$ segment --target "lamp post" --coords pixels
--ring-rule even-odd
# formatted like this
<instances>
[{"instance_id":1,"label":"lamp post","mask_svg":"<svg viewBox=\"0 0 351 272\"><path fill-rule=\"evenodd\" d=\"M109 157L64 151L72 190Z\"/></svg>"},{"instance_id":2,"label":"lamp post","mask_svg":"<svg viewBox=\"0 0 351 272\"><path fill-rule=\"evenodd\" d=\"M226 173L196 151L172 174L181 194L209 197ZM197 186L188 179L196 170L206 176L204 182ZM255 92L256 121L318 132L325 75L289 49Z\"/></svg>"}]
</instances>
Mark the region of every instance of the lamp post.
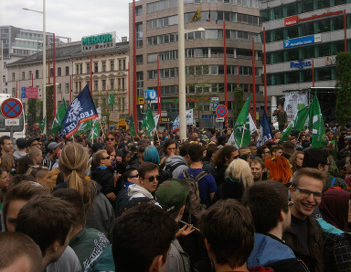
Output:
<instances>
[{"instance_id":1,"label":"lamp post","mask_svg":"<svg viewBox=\"0 0 351 272\"><path fill-rule=\"evenodd\" d=\"M43 16L43 68L42 72L43 76L42 87L43 109L43 120L44 118L46 123L46 120L46 73L46 6L45 1L47 0L43 0L43 10L41 11L25 8L23 8L23 10L30 11L42 14ZM46 131L47 123L44 127L43 134L46 134Z\"/></svg>"},{"instance_id":2,"label":"lamp post","mask_svg":"<svg viewBox=\"0 0 351 272\"><path fill-rule=\"evenodd\" d=\"M186 135L186 89L185 60L185 41L184 34L185 36L184 23L184 5L183 0L178 0L178 62L178 69L179 75L178 73L179 85L178 95L179 103L179 116L180 138L181 141L185 141L187 136ZM204 28L199 28L198 31L204 31ZM187 30L187 32L195 31L197 30Z\"/></svg>"}]
</instances>

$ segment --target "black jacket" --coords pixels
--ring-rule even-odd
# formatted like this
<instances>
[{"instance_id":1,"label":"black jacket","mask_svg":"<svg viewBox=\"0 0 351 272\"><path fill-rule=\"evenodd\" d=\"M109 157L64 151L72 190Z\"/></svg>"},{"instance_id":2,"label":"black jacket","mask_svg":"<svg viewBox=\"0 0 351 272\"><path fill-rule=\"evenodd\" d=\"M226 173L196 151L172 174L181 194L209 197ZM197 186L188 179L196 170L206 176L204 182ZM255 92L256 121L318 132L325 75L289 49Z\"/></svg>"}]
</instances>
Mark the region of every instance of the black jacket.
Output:
<instances>
[{"instance_id":1,"label":"black jacket","mask_svg":"<svg viewBox=\"0 0 351 272\"><path fill-rule=\"evenodd\" d=\"M102 167L91 168L91 179L96 181L96 182L102 186L101 192L106 195L112 192L114 192L115 194L114 178L112 170L108 168Z\"/></svg>"}]
</instances>

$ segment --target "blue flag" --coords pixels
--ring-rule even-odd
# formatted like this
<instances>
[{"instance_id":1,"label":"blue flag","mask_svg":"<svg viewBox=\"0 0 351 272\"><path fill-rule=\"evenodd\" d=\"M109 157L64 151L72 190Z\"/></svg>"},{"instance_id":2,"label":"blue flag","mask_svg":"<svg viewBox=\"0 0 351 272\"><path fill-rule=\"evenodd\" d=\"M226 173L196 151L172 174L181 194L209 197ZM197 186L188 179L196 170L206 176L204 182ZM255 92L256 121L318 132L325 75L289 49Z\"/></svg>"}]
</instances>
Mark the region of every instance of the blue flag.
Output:
<instances>
[{"instance_id":1,"label":"blue flag","mask_svg":"<svg viewBox=\"0 0 351 272\"><path fill-rule=\"evenodd\" d=\"M62 122L63 129L63 133L65 136L67 138L73 135L78 129L81 123L97 118L98 114L93 101L87 84L76 98L72 101L71 105L68 107L64 118Z\"/></svg>"},{"instance_id":2,"label":"blue flag","mask_svg":"<svg viewBox=\"0 0 351 272\"><path fill-rule=\"evenodd\" d=\"M259 138L257 142L257 147L264 145L267 142L273 139L271 128L265 111L264 110L260 121L260 133Z\"/></svg>"}]
</instances>

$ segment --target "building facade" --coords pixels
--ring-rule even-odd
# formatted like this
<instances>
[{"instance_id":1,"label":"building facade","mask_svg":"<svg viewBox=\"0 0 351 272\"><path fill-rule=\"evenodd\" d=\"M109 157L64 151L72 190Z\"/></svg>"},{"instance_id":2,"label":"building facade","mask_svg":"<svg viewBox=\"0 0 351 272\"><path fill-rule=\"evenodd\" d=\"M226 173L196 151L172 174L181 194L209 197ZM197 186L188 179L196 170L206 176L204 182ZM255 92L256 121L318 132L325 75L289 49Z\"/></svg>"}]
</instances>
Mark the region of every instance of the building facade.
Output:
<instances>
[{"instance_id":1,"label":"building facade","mask_svg":"<svg viewBox=\"0 0 351 272\"><path fill-rule=\"evenodd\" d=\"M43 43L43 32L36 30L25 29L12 26L0 26L0 49L2 51L4 58L4 69L0 68L2 76L2 87L0 91L5 93L9 93L12 91L7 87L8 75L6 69L7 64L18 60L23 57L31 55L40 51L42 51ZM56 45L64 43L71 42L71 38L67 37L55 36ZM48 48L52 46L53 42L53 33L46 32L46 44ZM4 46L1 49L1 43ZM0 56L1 59L1 53Z\"/></svg>"},{"instance_id":2,"label":"building facade","mask_svg":"<svg viewBox=\"0 0 351 272\"><path fill-rule=\"evenodd\" d=\"M255 52L257 105L258 110L263 105L261 92L262 54L261 56L262 45L260 37L261 28L259 16L259 1L224 0L212 1L186 0L184 6L185 32L185 52L187 109L194 108L194 116L199 127L213 127L215 118L211 99L217 99L221 105L225 103L224 90L224 25L222 21L226 22L227 81L229 116L232 116L233 100L233 91L239 83L247 95L249 87L252 82L252 39L254 39L255 47ZM178 8L178 0L142 0L136 2L136 69L137 97L143 97L144 90L151 89L157 90L157 80L159 75L161 94L162 121L171 122L178 114ZM130 3L129 9L130 33L130 59L133 60L133 5ZM130 62L131 84L133 79L133 61ZM157 104L153 104L153 110L157 111ZM159 69L156 68L159 61Z\"/></svg>"},{"instance_id":3,"label":"building facade","mask_svg":"<svg viewBox=\"0 0 351 272\"><path fill-rule=\"evenodd\" d=\"M261 16L266 32L267 66L267 76L268 92L272 99L271 103L275 105L280 102L279 97L283 96L285 92L292 91L303 91L311 88L313 84L312 74L312 65L314 68L314 84L319 93L319 98L323 100L323 95L330 108L335 106L335 96L333 96L333 88L336 84L336 53L345 51L345 33L346 39L347 52L351 49L350 35L351 19L351 0L306 0L302 1L290 0L271 0L262 2ZM344 10L346 14L344 22ZM346 34L343 27L346 26Z\"/></svg>"},{"instance_id":4,"label":"building facade","mask_svg":"<svg viewBox=\"0 0 351 272\"><path fill-rule=\"evenodd\" d=\"M102 110L103 122L108 123L110 114L114 114L113 120L121 118L126 118L128 114L128 68L126 65L129 55L128 49L129 49L128 41L118 43L115 43L109 48L85 51L83 49L82 42L75 42L56 46L55 54L56 56L55 68L56 88L56 103L57 107L61 100L65 100L67 106L76 97L87 83L90 89L90 55L92 56L93 70L93 83L92 94L96 107L101 107ZM38 88L38 101L42 100L42 53L40 52L6 65L9 77L8 82L8 89L14 97L21 97L22 88L31 87ZM47 58L51 68L47 67L47 86L53 85L54 76L53 61L53 53L51 49L47 51ZM109 94L113 95L113 100L108 107L107 103ZM22 98L24 104L28 103L28 98Z\"/></svg>"}]
</instances>

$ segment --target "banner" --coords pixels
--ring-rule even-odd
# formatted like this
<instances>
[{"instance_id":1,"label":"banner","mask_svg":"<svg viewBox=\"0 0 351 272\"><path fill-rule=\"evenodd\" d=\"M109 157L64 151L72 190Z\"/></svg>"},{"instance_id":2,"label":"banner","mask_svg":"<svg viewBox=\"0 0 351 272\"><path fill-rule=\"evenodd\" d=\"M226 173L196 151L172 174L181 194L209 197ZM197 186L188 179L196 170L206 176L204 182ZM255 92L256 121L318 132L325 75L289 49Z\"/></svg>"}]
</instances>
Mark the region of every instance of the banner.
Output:
<instances>
[{"instance_id":1,"label":"banner","mask_svg":"<svg viewBox=\"0 0 351 272\"><path fill-rule=\"evenodd\" d=\"M273 135L269 121L265 111L264 111L260 121L260 134L257 143L257 147L264 145L267 142L273 139Z\"/></svg>"},{"instance_id":2,"label":"banner","mask_svg":"<svg viewBox=\"0 0 351 272\"><path fill-rule=\"evenodd\" d=\"M249 96L247 100L243 106L239 114L235 124L234 127L232 134L229 139L227 143L227 144L234 145L239 149L242 147L248 146L250 144L251 136L250 127L249 112L250 102L251 96Z\"/></svg>"},{"instance_id":3,"label":"banner","mask_svg":"<svg viewBox=\"0 0 351 272\"><path fill-rule=\"evenodd\" d=\"M53 135L54 135L60 131L61 131L63 127L62 124L61 124L64 118L66 111L66 105L65 100L62 100L59 105L58 109L56 113L55 118L52 124L51 133Z\"/></svg>"},{"instance_id":4,"label":"banner","mask_svg":"<svg viewBox=\"0 0 351 272\"><path fill-rule=\"evenodd\" d=\"M190 109L186 111L186 124L189 125L193 125L194 123L193 113L193 109ZM173 124L171 130L172 131L180 127L179 122L179 115L178 115L173 122Z\"/></svg>"},{"instance_id":5,"label":"banner","mask_svg":"<svg viewBox=\"0 0 351 272\"><path fill-rule=\"evenodd\" d=\"M67 138L73 135L78 129L80 124L89 120L97 118L98 114L91 96L88 85L86 85L76 98L72 101L71 105L68 107L64 118L62 122L63 128L63 133Z\"/></svg>"},{"instance_id":6,"label":"banner","mask_svg":"<svg viewBox=\"0 0 351 272\"><path fill-rule=\"evenodd\" d=\"M285 94L285 96L284 111L287 113L288 121L293 121L298 111L304 107L308 106L308 93L306 92L301 92L295 91L297 92L290 92Z\"/></svg>"}]
</instances>

